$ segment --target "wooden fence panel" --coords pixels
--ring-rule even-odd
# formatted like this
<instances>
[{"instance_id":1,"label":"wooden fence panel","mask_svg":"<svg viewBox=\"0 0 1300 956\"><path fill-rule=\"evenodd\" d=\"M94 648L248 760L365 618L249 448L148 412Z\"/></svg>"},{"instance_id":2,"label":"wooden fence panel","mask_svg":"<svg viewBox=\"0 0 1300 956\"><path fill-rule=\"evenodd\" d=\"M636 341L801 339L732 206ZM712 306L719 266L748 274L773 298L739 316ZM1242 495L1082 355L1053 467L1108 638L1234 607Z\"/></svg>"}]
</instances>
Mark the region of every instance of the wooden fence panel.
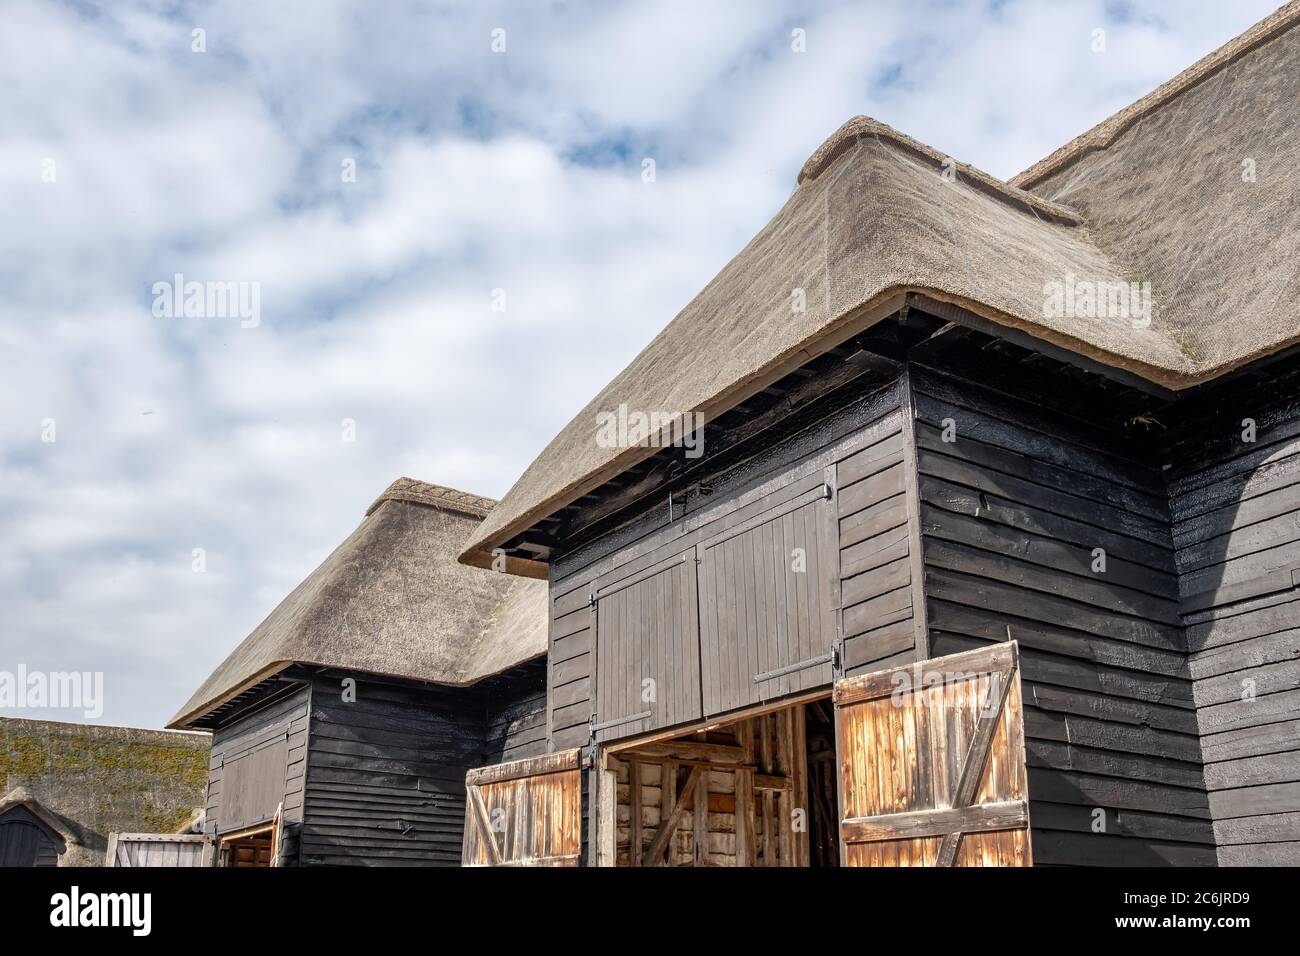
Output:
<instances>
[{"instance_id":1,"label":"wooden fence panel","mask_svg":"<svg viewBox=\"0 0 1300 956\"><path fill-rule=\"evenodd\" d=\"M109 836L105 865L109 867L202 867L214 865L214 847L212 839L198 834L164 834L114 833Z\"/></svg>"}]
</instances>

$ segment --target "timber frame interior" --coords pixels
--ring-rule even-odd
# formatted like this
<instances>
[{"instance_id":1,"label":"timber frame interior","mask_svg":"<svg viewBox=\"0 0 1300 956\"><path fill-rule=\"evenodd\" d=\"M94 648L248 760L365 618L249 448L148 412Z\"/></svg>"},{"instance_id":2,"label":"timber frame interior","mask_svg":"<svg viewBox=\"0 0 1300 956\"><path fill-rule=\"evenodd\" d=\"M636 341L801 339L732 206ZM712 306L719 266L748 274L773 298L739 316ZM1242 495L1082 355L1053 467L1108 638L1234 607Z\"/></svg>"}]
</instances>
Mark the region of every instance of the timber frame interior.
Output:
<instances>
[{"instance_id":1,"label":"timber frame interior","mask_svg":"<svg viewBox=\"0 0 1300 956\"><path fill-rule=\"evenodd\" d=\"M219 861L221 866L241 868L256 867L272 867L276 851L278 821L269 822L231 833L220 838L219 847Z\"/></svg>"},{"instance_id":2,"label":"timber frame interior","mask_svg":"<svg viewBox=\"0 0 1300 956\"><path fill-rule=\"evenodd\" d=\"M654 735L605 747L601 760L602 828L597 838L597 853L602 865L637 867L837 866L839 862L837 787L833 712L828 693L821 692L687 730Z\"/></svg>"}]
</instances>

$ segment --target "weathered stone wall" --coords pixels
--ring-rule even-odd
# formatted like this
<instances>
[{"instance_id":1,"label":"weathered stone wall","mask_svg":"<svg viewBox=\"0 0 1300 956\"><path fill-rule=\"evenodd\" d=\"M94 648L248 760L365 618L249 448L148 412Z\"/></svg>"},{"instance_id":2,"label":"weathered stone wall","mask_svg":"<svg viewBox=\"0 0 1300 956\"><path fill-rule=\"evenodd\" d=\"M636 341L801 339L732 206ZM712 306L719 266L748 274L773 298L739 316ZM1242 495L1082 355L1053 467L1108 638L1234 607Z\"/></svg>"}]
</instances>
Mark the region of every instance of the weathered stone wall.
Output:
<instances>
[{"instance_id":1,"label":"weathered stone wall","mask_svg":"<svg viewBox=\"0 0 1300 956\"><path fill-rule=\"evenodd\" d=\"M22 785L48 810L60 818L74 837L60 861L61 866L102 866L109 832L175 832L185 826L205 801L210 735L19 719L0 718L0 796Z\"/></svg>"}]
</instances>

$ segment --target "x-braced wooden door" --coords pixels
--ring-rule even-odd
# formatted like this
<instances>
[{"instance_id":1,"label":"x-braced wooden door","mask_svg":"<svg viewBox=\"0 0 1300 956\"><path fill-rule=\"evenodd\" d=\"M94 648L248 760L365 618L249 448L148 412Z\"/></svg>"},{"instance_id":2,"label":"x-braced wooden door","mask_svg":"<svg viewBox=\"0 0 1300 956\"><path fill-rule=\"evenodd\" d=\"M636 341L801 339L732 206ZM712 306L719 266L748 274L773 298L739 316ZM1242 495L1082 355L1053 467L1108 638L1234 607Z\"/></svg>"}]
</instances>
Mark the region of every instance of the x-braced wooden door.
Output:
<instances>
[{"instance_id":1,"label":"x-braced wooden door","mask_svg":"<svg viewBox=\"0 0 1300 956\"><path fill-rule=\"evenodd\" d=\"M1031 855L1018 649L1015 641L837 681L834 691L841 816L841 861L846 866L1031 866Z\"/></svg>"}]
</instances>

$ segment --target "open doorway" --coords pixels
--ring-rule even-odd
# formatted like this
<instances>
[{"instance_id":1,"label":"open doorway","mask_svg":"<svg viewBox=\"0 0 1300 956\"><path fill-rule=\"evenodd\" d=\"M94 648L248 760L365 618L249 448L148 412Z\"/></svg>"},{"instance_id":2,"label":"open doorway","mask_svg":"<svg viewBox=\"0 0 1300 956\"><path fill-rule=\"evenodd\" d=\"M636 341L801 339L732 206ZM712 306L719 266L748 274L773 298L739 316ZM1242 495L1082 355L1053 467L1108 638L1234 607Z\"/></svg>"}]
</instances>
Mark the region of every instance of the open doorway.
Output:
<instances>
[{"instance_id":1,"label":"open doorway","mask_svg":"<svg viewBox=\"0 0 1300 956\"><path fill-rule=\"evenodd\" d=\"M612 863L619 866L832 866L838 864L838 818L833 719L829 699L822 696L671 736L624 744L608 750L605 765L616 791L613 801Z\"/></svg>"},{"instance_id":2,"label":"open doorway","mask_svg":"<svg viewBox=\"0 0 1300 956\"><path fill-rule=\"evenodd\" d=\"M272 866L273 852L271 833L269 829L264 831L226 838L221 841L222 865L228 867L268 867Z\"/></svg>"},{"instance_id":3,"label":"open doorway","mask_svg":"<svg viewBox=\"0 0 1300 956\"><path fill-rule=\"evenodd\" d=\"M282 825L282 812L278 808L275 817L270 821L231 833L221 837L219 865L226 867L270 867L279 865L278 856Z\"/></svg>"}]
</instances>

